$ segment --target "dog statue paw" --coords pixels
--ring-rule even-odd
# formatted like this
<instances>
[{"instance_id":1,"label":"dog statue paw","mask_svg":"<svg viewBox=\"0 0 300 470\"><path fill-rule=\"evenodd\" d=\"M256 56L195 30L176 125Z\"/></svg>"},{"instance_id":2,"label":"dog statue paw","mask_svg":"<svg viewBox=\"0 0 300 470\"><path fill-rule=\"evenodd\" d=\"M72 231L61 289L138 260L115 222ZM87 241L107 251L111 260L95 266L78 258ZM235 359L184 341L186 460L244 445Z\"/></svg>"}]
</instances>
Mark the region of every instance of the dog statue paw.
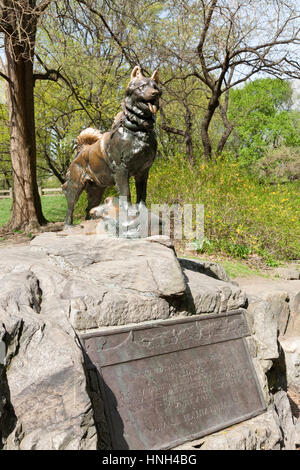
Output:
<instances>
[{"instance_id":1,"label":"dog statue paw","mask_svg":"<svg viewBox=\"0 0 300 470\"><path fill-rule=\"evenodd\" d=\"M127 239L142 238L161 234L163 225L162 220L148 209L143 202L133 205L128 204L125 198L109 197L105 199L104 203L90 210L90 216L94 219L100 219L98 226L97 224L96 232L103 233L103 229L109 234L114 237L127 238Z\"/></svg>"}]
</instances>

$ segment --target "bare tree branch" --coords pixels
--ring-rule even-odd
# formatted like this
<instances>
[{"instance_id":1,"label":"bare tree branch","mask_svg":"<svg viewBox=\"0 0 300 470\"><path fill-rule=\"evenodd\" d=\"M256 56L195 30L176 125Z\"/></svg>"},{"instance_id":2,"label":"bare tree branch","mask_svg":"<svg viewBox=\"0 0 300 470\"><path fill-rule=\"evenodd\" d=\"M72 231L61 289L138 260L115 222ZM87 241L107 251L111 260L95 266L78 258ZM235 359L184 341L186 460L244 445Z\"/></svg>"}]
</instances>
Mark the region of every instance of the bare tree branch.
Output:
<instances>
[{"instance_id":1,"label":"bare tree branch","mask_svg":"<svg viewBox=\"0 0 300 470\"><path fill-rule=\"evenodd\" d=\"M134 67L137 63L136 59L132 60L131 56L128 53L116 34L115 34L105 18L101 11L95 9L92 5L92 3L87 0L76 0L78 1L78 3L82 4L88 8L90 12L99 17L107 30L110 34L114 41L116 42L123 54L126 59L131 66Z\"/></svg>"},{"instance_id":2,"label":"bare tree branch","mask_svg":"<svg viewBox=\"0 0 300 470\"><path fill-rule=\"evenodd\" d=\"M1 77L7 81L12 87L13 85L13 83L11 79L1 71L0 72L0 77Z\"/></svg>"}]
</instances>

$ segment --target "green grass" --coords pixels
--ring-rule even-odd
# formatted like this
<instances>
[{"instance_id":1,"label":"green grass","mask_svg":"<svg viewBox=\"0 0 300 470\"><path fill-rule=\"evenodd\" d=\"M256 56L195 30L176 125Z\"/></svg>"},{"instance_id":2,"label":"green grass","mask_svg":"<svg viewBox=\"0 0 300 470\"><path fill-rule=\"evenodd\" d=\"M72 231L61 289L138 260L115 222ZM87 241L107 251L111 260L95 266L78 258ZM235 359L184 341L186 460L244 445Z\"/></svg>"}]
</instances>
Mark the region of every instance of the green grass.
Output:
<instances>
[{"instance_id":1,"label":"green grass","mask_svg":"<svg viewBox=\"0 0 300 470\"><path fill-rule=\"evenodd\" d=\"M42 196L41 200L42 204L42 208L44 215L49 222L54 222L63 221L65 217L66 213L67 206L66 199L64 195L57 195L53 196Z\"/></svg>"},{"instance_id":2,"label":"green grass","mask_svg":"<svg viewBox=\"0 0 300 470\"><path fill-rule=\"evenodd\" d=\"M256 269L251 268L245 264L237 260L223 260L219 262L225 269L228 275L231 279L239 277L252 277L254 276L269 277L260 271Z\"/></svg>"},{"instance_id":3,"label":"green grass","mask_svg":"<svg viewBox=\"0 0 300 470\"><path fill-rule=\"evenodd\" d=\"M49 222L57 222L64 221L66 214L67 205L65 195L54 195L52 196L42 196L41 198L43 214ZM10 215L10 211L12 202L11 199L0 199L0 226L2 226L9 221ZM74 224L78 224L82 219L85 215L85 210L87 203L86 193L81 195L74 212Z\"/></svg>"},{"instance_id":4,"label":"green grass","mask_svg":"<svg viewBox=\"0 0 300 470\"><path fill-rule=\"evenodd\" d=\"M53 196L41 196L42 208L43 212L47 220L51 222L63 221L66 213L66 198L62 195L57 195ZM8 222L10 215L10 210L12 202L11 199L0 199L0 226L1 226Z\"/></svg>"},{"instance_id":5,"label":"green grass","mask_svg":"<svg viewBox=\"0 0 300 470\"><path fill-rule=\"evenodd\" d=\"M0 199L0 226L1 226L8 222L10 216L10 212L11 204L12 203L11 199Z\"/></svg>"},{"instance_id":6,"label":"green grass","mask_svg":"<svg viewBox=\"0 0 300 470\"><path fill-rule=\"evenodd\" d=\"M232 279L239 277L252 277L256 276L265 277L271 277L258 269L250 268L246 263L246 261L242 261L231 259L227 259L215 257L214 261L221 265L225 270L229 277ZM203 255L201 257L197 256L187 255L179 255L180 258L185 258L198 260L205 261L212 261L204 258Z\"/></svg>"},{"instance_id":7,"label":"green grass","mask_svg":"<svg viewBox=\"0 0 300 470\"><path fill-rule=\"evenodd\" d=\"M57 222L64 221L66 214L67 205L65 195L54 195L52 196L42 196L41 198L43 214L49 222ZM86 193L83 193L80 197L79 201L76 205L74 212L74 224L78 224L85 216L85 211L87 204L87 200ZM12 202L11 199L0 199L0 227L9 221L10 215L10 211ZM105 197L109 194L115 192L111 189L107 193Z\"/></svg>"}]
</instances>

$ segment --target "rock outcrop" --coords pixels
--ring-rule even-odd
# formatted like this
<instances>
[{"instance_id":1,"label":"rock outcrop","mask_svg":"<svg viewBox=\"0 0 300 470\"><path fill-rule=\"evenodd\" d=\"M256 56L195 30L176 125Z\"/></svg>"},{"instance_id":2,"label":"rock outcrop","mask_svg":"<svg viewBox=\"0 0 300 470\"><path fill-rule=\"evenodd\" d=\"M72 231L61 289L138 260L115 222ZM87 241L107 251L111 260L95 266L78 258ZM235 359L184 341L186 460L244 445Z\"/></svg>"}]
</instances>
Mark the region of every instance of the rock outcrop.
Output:
<instances>
[{"instance_id":1,"label":"rock outcrop","mask_svg":"<svg viewBox=\"0 0 300 470\"><path fill-rule=\"evenodd\" d=\"M97 440L96 430L93 419L93 412L86 388L86 380L82 353L76 341L76 335L65 317L61 316L59 324L43 315L41 310L42 296L38 279L31 270L12 272L1 279L2 289L0 295L0 335L2 347L1 362L1 381L0 432L5 449L89 449L96 448Z\"/></svg>"},{"instance_id":2,"label":"rock outcrop","mask_svg":"<svg viewBox=\"0 0 300 470\"><path fill-rule=\"evenodd\" d=\"M197 314L216 314L247 306L248 321L253 333L247 342L268 404L268 412L241 424L238 432L234 428L203 439L199 448L267 448L295 448L294 423L284 390L276 389L271 394L270 379L280 358L277 339L278 331L288 331L292 316L290 310L284 311L286 300L284 295L271 299L246 296L240 287L230 282L224 270L215 263L203 263L192 260L178 260L171 243L162 236L139 240L113 239L109 237L44 233L33 240L29 246L1 248L0 277L1 284L0 299L0 447L10 450L19 449L90 449L105 448L107 440L102 400L95 379L90 372L78 335L101 327L123 325ZM103 421L103 427L95 426ZM295 306L300 303L294 298ZM189 442L190 448L196 448Z\"/></svg>"},{"instance_id":3,"label":"rock outcrop","mask_svg":"<svg viewBox=\"0 0 300 470\"><path fill-rule=\"evenodd\" d=\"M278 357L278 361L281 372L281 383L285 382L287 387L293 389L299 393L300 391L300 281L296 280L285 281L265 279L260 279L258 283L251 280L243 280L240 284L245 291L247 296L257 305L265 305L274 317L272 322L265 325L261 324L259 328L263 335L269 336L270 327L274 329L278 323L278 340L280 345L281 353ZM249 299L249 312L253 308ZM255 318L259 321L259 315ZM275 347L273 343L273 351Z\"/></svg>"}]
</instances>

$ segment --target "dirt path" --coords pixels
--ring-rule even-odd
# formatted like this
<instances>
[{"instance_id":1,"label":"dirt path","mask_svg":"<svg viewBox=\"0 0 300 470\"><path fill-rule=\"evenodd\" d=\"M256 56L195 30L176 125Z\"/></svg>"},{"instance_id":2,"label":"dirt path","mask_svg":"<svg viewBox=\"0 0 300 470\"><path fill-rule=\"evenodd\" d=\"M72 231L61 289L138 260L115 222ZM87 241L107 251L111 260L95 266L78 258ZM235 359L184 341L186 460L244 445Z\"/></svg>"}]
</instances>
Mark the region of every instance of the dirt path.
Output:
<instances>
[{"instance_id":1,"label":"dirt path","mask_svg":"<svg viewBox=\"0 0 300 470\"><path fill-rule=\"evenodd\" d=\"M241 288L249 295L265 296L266 293L287 292L291 294L295 294L300 291L300 280L292 280L274 279L270 279L258 276L244 278L240 277L234 278L234 281L238 282Z\"/></svg>"},{"instance_id":2,"label":"dirt path","mask_svg":"<svg viewBox=\"0 0 300 470\"><path fill-rule=\"evenodd\" d=\"M21 232L7 232L0 228L0 247L7 247L17 245L28 245L33 238L41 233L45 232L54 231L54 232L63 230L63 222L57 222L55 223L50 223L44 226L40 227L40 229L29 233Z\"/></svg>"}]
</instances>

